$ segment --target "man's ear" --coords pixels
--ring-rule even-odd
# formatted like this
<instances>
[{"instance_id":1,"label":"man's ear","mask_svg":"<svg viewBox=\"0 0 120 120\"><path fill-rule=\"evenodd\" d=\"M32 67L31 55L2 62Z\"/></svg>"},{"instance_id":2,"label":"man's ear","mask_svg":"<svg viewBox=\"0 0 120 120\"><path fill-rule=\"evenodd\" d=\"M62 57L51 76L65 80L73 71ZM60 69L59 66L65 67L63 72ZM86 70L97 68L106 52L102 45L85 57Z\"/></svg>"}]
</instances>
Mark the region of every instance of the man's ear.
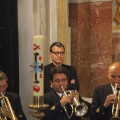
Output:
<instances>
[{"instance_id":1,"label":"man's ear","mask_svg":"<svg viewBox=\"0 0 120 120\"><path fill-rule=\"evenodd\" d=\"M50 86L52 89L52 81L50 81Z\"/></svg>"},{"instance_id":2,"label":"man's ear","mask_svg":"<svg viewBox=\"0 0 120 120\"><path fill-rule=\"evenodd\" d=\"M109 69L107 72L109 78Z\"/></svg>"},{"instance_id":3,"label":"man's ear","mask_svg":"<svg viewBox=\"0 0 120 120\"><path fill-rule=\"evenodd\" d=\"M6 89L8 87L8 83L7 82Z\"/></svg>"},{"instance_id":4,"label":"man's ear","mask_svg":"<svg viewBox=\"0 0 120 120\"><path fill-rule=\"evenodd\" d=\"M50 51L49 55L51 59L51 57L52 53Z\"/></svg>"}]
</instances>

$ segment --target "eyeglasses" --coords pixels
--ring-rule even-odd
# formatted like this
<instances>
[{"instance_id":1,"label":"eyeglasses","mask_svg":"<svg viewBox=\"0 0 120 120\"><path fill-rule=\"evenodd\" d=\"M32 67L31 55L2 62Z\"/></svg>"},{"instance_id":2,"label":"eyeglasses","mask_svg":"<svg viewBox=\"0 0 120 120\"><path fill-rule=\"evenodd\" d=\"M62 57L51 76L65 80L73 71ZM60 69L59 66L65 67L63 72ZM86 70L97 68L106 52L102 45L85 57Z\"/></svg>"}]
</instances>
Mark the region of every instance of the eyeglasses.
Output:
<instances>
[{"instance_id":1,"label":"eyeglasses","mask_svg":"<svg viewBox=\"0 0 120 120\"><path fill-rule=\"evenodd\" d=\"M117 77L120 79L120 76L112 75L109 76L114 79Z\"/></svg>"},{"instance_id":2,"label":"eyeglasses","mask_svg":"<svg viewBox=\"0 0 120 120\"><path fill-rule=\"evenodd\" d=\"M67 78L62 78L64 79L56 79L52 81L58 83L60 82L64 82L67 81Z\"/></svg>"},{"instance_id":3,"label":"eyeglasses","mask_svg":"<svg viewBox=\"0 0 120 120\"><path fill-rule=\"evenodd\" d=\"M50 52L56 55L57 57L60 53L60 55L64 55L65 52Z\"/></svg>"}]
</instances>

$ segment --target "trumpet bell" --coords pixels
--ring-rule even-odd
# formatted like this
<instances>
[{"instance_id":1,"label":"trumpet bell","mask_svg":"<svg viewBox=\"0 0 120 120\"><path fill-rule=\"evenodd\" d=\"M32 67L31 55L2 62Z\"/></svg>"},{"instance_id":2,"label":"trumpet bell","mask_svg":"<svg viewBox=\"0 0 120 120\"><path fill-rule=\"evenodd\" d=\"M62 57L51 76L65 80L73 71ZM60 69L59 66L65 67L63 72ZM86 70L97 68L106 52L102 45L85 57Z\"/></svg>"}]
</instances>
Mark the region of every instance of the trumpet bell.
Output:
<instances>
[{"instance_id":1,"label":"trumpet bell","mask_svg":"<svg viewBox=\"0 0 120 120\"><path fill-rule=\"evenodd\" d=\"M2 100L4 104L4 106L2 107L0 107L0 120L7 120L7 116L6 116L9 111L9 114L10 120L18 120L18 119L15 114L12 108L11 104L9 100L5 95L4 97L4 95L1 91L0 95L1 94L0 100Z\"/></svg>"},{"instance_id":2,"label":"trumpet bell","mask_svg":"<svg viewBox=\"0 0 120 120\"><path fill-rule=\"evenodd\" d=\"M112 107L112 116L110 120L120 120L119 112L119 108L120 96L120 90L117 90L117 85L119 84L115 83L115 87L113 92L117 97L115 102Z\"/></svg>"},{"instance_id":3,"label":"trumpet bell","mask_svg":"<svg viewBox=\"0 0 120 120\"><path fill-rule=\"evenodd\" d=\"M80 117L84 116L87 112L88 110L88 106L84 103L80 103L80 105L75 107L74 112L76 116L80 116Z\"/></svg>"},{"instance_id":4,"label":"trumpet bell","mask_svg":"<svg viewBox=\"0 0 120 120\"><path fill-rule=\"evenodd\" d=\"M120 117L113 117L109 120L120 120Z\"/></svg>"},{"instance_id":5,"label":"trumpet bell","mask_svg":"<svg viewBox=\"0 0 120 120\"><path fill-rule=\"evenodd\" d=\"M71 93L73 95L73 103L71 105L72 110L71 115L68 115L68 113L66 109L66 107L64 107L65 110L67 114L68 118L71 118L73 114L73 111L75 115L79 117L83 117L87 112L88 111L88 107L85 103L81 102L79 102L79 100L74 97L75 94L74 91L68 90L70 91L65 91L62 85L61 87L63 91L65 96L66 95L67 97L67 92Z\"/></svg>"}]
</instances>

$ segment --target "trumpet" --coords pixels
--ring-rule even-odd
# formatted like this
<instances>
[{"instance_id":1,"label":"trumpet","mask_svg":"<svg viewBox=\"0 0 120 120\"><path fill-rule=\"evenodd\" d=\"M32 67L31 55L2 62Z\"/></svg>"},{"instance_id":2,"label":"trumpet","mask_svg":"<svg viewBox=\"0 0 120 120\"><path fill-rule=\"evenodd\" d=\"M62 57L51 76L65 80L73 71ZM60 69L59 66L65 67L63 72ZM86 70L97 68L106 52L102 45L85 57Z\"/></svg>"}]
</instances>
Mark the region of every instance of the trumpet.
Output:
<instances>
[{"instance_id":1,"label":"trumpet","mask_svg":"<svg viewBox=\"0 0 120 120\"><path fill-rule=\"evenodd\" d=\"M10 103L9 99L5 96L4 96L2 92L0 94L1 94L0 101L2 101L3 105L4 106L0 107L0 120L7 120L7 115L6 114L8 113L11 120L18 120L18 119L15 115Z\"/></svg>"},{"instance_id":2,"label":"trumpet","mask_svg":"<svg viewBox=\"0 0 120 120\"><path fill-rule=\"evenodd\" d=\"M116 97L115 102L112 107L112 118L109 120L120 120L119 113L119 109L120 95L120 89L118 92L117 89L117 85L119 84L115 83L114 94L118 95L117 96L117 99Z\"/></svg>"},{"instance_id":3,"label":"trumpet","mask_svg":"<svg viewBox=\"0 0 120 120\"><path fill-rule=\"evenodd\" d=\"M84 103L83 102L79 102L74 96L75 95L74 91L68 90L70 91L65 91L62 85L61 87L63 91L65 96L67 96L67 93L69 93L73 95L73 103L70 104L72 111L70 115L69 115L67 110L65 106L63 107L68 117L69 120L71 117L72 117L73 113L77 116L82 117L86 114L88 110L88 106Z\"/></svg>"}]
</instances>

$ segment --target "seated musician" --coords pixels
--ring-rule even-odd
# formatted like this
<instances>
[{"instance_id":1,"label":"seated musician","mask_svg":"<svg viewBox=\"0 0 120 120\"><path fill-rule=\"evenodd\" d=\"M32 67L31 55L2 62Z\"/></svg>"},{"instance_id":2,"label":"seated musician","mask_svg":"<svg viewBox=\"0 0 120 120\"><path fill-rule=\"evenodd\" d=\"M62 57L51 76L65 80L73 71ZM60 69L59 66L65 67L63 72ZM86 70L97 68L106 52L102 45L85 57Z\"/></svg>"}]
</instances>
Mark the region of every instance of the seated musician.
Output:
<instances>
[{"instance_id":1,"label":"seated musician","mask_svg":"<svg viewBox=\"0 0 120 120\"><path fill-rule=\"evenodd\" d=\"M115 108L116 104L118 104L118 105L120 104L116 101L117 99L117 95L116 97L117 92L116 88L120 88L120 62L117 62L113 63L113 64L109 66L108 73L109 82L111 83L103 85L102 85L95 88L92 99L91 111L90 112L91 120L112 120L111 118L115 117L115 113L113 112L117 111L116 112L118 111L119 112L119 108L117 109ZM118 113L118 118L119 116L119 115ZM118 120L116 119L115 119L113 120Z\"/></svg>"},{"instance_id":2,"label":"seated musician","mask_svg":"<svg viewBox=\"0 0 120 120\"><path fill-rule=\"evenodd\" d=\"M14 120L27 120L24 113L22 109L21 101L20 100L20 96L14 93L7 92L6 89L8 86L8 79L6 75L3 71L0 71L0 96L1 98L5 98L5 99L0 99L0 105L3 111L4 109L5 111L3 114L0 114L0 118L3 120L3 119L5 120L13 120L11 115L12 112L14 113L14 116L13 117L18 118ZM8 106L4 105L9 103L4 101L6 101L6 99L5 97L7 97L9 101L9 102L11 105L12 110L13 110L11 113L11 111ZM0 112L1 113L1 110ZM6 116L6 119L5 118Z\"/></svg>"},{"instance_id":3,"label":"seated musician","mask_svg":"<svg viewBox=\"0 0 120 120\"><path fill-rule=\"evenodd\" d=\"M87 102L82 99L79 94L75 89L74 92L75 93L69 93L68 95L66 91L68 87L68 79L67 70L63 67L53 67L51 71L50 77L51 87L52 85L52 90L44 95L44 103L49 105L49 107L44 111L45 115L44 120L68 120L69 117L69 120L80 120L82 116L83 117L88 113L90 109L90 103ZM72 109L73 102L74 103L75 103L73 99L74 98L80 103L84 103L84 105L83 106L79 106L80 108L80 111L75 112L72 114L72 111L76 110L74 105ZM84 109L84 112L79 112ZM80 116L76 116L79 114L80 114Z\"/></svg>"}]
</instances>

